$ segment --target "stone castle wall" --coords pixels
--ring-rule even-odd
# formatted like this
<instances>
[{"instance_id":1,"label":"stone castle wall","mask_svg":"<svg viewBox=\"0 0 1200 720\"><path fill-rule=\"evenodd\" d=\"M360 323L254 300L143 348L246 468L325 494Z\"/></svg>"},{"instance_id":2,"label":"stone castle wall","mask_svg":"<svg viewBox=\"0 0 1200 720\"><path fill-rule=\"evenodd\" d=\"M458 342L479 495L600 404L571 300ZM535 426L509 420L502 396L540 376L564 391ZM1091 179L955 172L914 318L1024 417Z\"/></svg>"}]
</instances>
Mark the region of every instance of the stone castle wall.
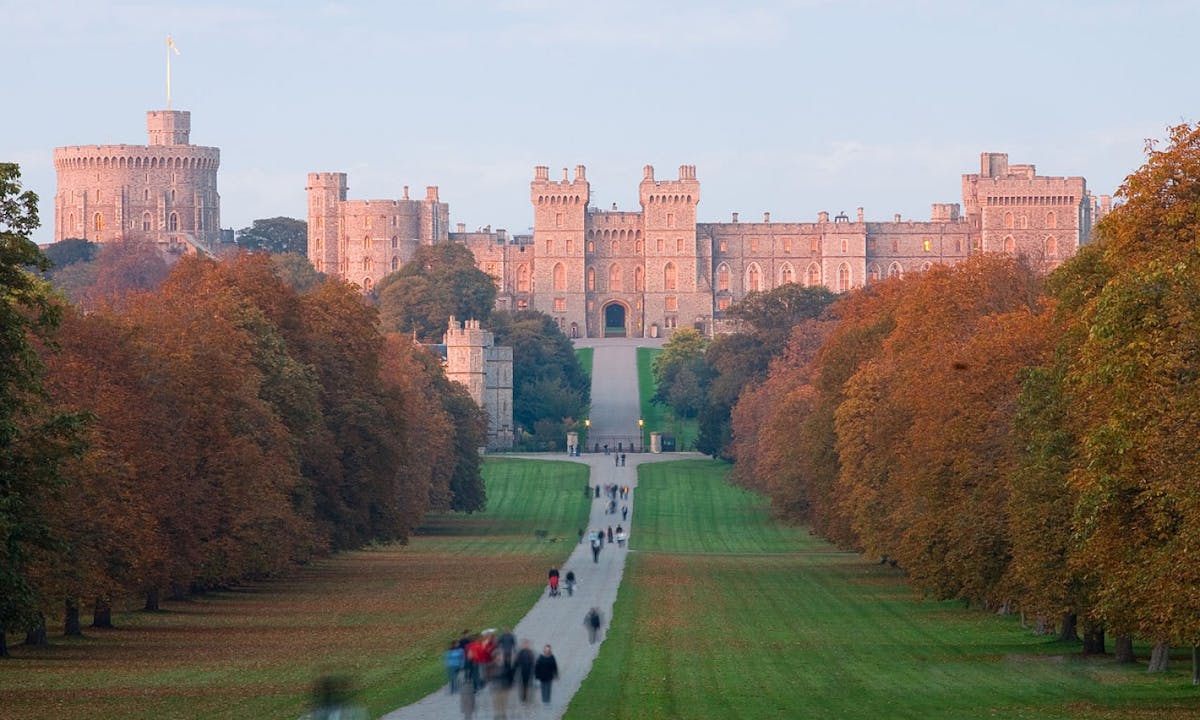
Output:
<instances>
[{"instance_id":1,"label":"stone castle wall","mask_svg":"<svg viewBox=\"0 0 1200 720\"><path fill-rule=\"evenodd\" d=\"M220 242L220 200L216 179L221 157L218 148L189 145L190 113L186 111L151 111L146 114L149 145L102 145L59 147L53 152L58 184L55 199L55 242L75 237L97 242L132 240L150 241L171 249L213 252Z\"/></svg>"}]
</instances>

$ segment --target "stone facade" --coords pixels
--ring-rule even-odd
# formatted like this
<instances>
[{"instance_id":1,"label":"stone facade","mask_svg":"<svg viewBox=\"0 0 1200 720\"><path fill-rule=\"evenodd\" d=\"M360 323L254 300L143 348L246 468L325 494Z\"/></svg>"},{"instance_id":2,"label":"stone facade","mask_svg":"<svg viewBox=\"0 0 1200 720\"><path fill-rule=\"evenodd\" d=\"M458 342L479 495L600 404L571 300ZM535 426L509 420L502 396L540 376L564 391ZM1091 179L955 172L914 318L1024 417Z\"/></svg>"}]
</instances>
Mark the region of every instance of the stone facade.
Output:
<instances>
[{"instance_id":1,"label":"stone facade","mask_svg":"<svg viewBox=\"0 0 1200 720\"><path fill-rule=\"evenodd\" d=\"M54 239L82 238L95 242L145 239L171 251L214 252L221 240L220 219L220 198L217 188L217 174L220 162L220 149L189 144L190 112L164 110L147 112L148 145L114 145L58 147L54 151L57 184Z\"/></svg>"},{"instance_id":2,"label":"stone facade","mask_svg":"<svg viewBox=\"0 0 1200 720\"><path fill-rule=\"evenodd\" d=\"M348 200L346 173L309 173L306 190L308 194L308 255L316 270L341 277L369 291L379 279L398 269L412 257L419 245L448 241L449 205L439 201L437 186L427 187L425 200L409 200L407 185L400 200Z\"/></svg>"},{"instance_id":3,"label":"stone facade","mask_svg":"<svg viewBox=\"0 0 1200 720\"><path fill-rule=\"evenodd\" d=\"M511 347L495 346L493 333L481 328L478 320L467 320L461 323L451 317L444 338L447 378L465 386L474 400L486 413L488 422L487 435L487 450L512 448L514 436L513 411L513 356Z\"/></svg>"},{"instance_id":4,"label":"stone facade","mask_svg":"<svg viewBox=\"0 0 1200 720\"><path fill-rule=\"evenodd\" d=\"M479 267L496 278L501 308L540 310L552 316L568 336L666 336L679 326L695 327L708 334L723 330L723 310L752 292L769 290L785 283L825 286L838 293L888 277L923 271L936 263L953 264L975 253L1017 253L1048 271L1087 243L1093 223L1109 208L1109 198L1093 198L1082 177L1039 177L1032 165L1009 165L1006 153L982 153L979 173L962 176L963 203L933 203L930 220L867 221L862 207L854 215L819 213L816 222L773 222L767 213L760 222L740 222L736 212L728 223L698 223L699 183L694 166L680 166L676 179L657 179L652 166L645 166L639 188L640 211L603 210L590 207L590 188L583 165L551 181L547 166L536 167L529 193L534 212L533 236L510 236L502 229L413 236L412 243L458 241L473 250ZM310 240L310 258L330 272L328 249L315 252ZM336 273L368 288L351 261L349 272ZM342 236L353 260L357 235L352 232ZM314 176L310 175L310 239L314 213ZM324 196L344 202L345 175L329 174L340 178L341 192ZM449 217L434 191L426 201L436 203L438 217ZM388 268L398 267L405 259L403 252L393 255Z\"/></svg>"}]
</instances>

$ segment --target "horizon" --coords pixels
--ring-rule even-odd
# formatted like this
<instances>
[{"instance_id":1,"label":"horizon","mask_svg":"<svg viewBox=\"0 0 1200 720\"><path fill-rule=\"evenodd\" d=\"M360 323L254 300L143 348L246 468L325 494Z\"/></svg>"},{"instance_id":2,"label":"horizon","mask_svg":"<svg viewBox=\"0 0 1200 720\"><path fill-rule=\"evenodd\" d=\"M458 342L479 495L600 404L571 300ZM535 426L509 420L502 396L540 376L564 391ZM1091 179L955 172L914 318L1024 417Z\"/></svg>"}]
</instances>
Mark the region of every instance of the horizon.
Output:
<instances>
[{"instance_id":1,"label":"horizon","mask_svg":"<svg viewBox=\"0 0 1200 720\"><path fill-rule=\"evenodd\" d=\"M593 207L635 211L643 164L670 178L680 165L695 165L701 186L698 220L725 223L735 211L748 222L768 211L776 222L803 222L863 206L867 220L928 219L931 203L961 202L961 175L977 172L980 152L1000 152L1046 176L1083 176L1094 195L1111 194L1144 160L1144 145L1187 117L1188 103L1173 100L1187 85L1187 37L1200 9L1182 1L1132 7L1116 2L1007 3L975 8L937 1L909 4L804 0L726 7L720 3L614 3L561 6L544 0L514 0L482 8L458 1L423 7L273 2L168 4L159 9L122 1L103 8L62 3L36 7L3 0L10 50L37 70L9 78L9 96L22 99L22 112L5 116L0 159L20 163L24 187L39 194L41 223L33 238L42 245L53 240L54 147L145 143L145 112L165 107L167 35L181 51L172 59L171 108L192 112L192 144L221 148L221 227L243 229L257 219L281 216L307 219L305 183L308 172L346 172L352 200L399 199L403 187L438 186L452 223L525 233L533 221L528 189L536 166L588 168Z\"/></svg>"}]
</instances>

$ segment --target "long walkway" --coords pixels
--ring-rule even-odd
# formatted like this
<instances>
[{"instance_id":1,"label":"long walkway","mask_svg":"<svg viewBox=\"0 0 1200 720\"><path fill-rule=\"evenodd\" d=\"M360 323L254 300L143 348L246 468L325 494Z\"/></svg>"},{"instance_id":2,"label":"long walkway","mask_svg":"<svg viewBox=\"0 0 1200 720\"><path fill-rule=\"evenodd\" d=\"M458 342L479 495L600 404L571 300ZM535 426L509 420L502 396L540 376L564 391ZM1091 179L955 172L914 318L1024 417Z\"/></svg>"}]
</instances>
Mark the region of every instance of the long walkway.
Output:
<instances>
[{"instance_id":1,"label":"long walkway","mask_svg":"<svg viewBox=\"0 0 1200 720\"><path fill-rule=\"evenodd\" d=\"M533 701L522 707L513 691L508 700L508 718L560 718L592 667L601 643L590 644L582 621L589 608L597 607L605 620L600 642L612 616L612 610L625 563L627 549L605 543L598 562L593 561L588 543L578 544L561 570L563 575L573 569L579 581L574 596L548 597L545 593L513 630L519 642L526 639L537 654L545 644L551 645L559 667L559 680L553 686L551 703L543 706L535 684ZM620 435L636 427L639 412L635 341L589 341L588 345L594 347L591 428L595 435ZM569 460L589 464L591 486L612 484L636 487L637 467L640 463L676 459L678 455L627 454L625 466L617 466L613 455L586 454ZM442 689L415 703L383 716L387 720L448 720L462 716L459 697ZM607 497L593 500L589 527L596 529L622 524L632 532L635 528L634 490L623 504L630 506L629 521L621 523L620 516L606 515ZM486 688L477 695L475 719L493 718L492 698ZM524 457L549 460L568 460L566 454L539 454Z\"/></svg>"}]
</instances>

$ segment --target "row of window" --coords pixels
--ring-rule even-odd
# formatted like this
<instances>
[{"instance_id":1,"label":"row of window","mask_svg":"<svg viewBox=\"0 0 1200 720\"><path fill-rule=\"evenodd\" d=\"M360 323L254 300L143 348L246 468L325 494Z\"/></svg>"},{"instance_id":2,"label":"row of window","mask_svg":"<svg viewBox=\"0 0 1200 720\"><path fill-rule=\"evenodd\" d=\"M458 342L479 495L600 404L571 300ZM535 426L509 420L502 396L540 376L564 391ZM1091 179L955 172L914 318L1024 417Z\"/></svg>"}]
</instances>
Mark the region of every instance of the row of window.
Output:
<instances>
[{"instance_id":1,"label":"row of window","mask_svg":"<svg viewBox=\"0 0 1200 720\"><path fill-rule=\"evenodd\" d=\"M87 158L65 158L58 163L63 167L76 169L89 168L148 169L170 168L185 169L214 170L218 169L219 159L180 157L168 158L146 157L127 158L123 157Z\"/></svg>"},{"instance_id":2,"label":"row of window","mask_svg":"<svg viewBox=\"0 0 1200 720\"><path fill-rule=\"evenodd\" d=\"M1057 217L1055 211L1050 211L1046 213L1044 227L1048 229L1055 229L1057 226ZM1005 212L1003 219L1003 226L1007 229L1015 229L1015 224L1014 214L1011 212ZM1019 218L1020 229L1024 229L1028 228L1028 217L1023 214Z\"/></svg>"},{"instance_id":3,"label":"row of window","mask_svg":"<svg viewBox=\"0 0 1200 720\"><path fill-rule=\"evenodd\" d=\"M1019 205L1075 205L1075 196L991 196L987 198L987 205L992 206Z\"/></svg>"},{"instance_id":4,"label":"row of window","mask_svg":"<svg viewBox=\"0 0 1200 720\"><path fill-rule=\"evenodd\" d=\"M141 221L141 231L149 231L153 230L153 215L149 212L144 212ZM178 216L177 212L171 212L167 220L167 230L176 232L180 229ZM103 213L97 211L93 216L93 230L98 231L103 231L105 224ZM70 212L68 220L68 231L75 231L80 229L75 214ZM199 226L196 230L203 230L203 212L199 216ZM135 221L131 221L130 228L136 228Z\"/></svg>"}]
</instances>

